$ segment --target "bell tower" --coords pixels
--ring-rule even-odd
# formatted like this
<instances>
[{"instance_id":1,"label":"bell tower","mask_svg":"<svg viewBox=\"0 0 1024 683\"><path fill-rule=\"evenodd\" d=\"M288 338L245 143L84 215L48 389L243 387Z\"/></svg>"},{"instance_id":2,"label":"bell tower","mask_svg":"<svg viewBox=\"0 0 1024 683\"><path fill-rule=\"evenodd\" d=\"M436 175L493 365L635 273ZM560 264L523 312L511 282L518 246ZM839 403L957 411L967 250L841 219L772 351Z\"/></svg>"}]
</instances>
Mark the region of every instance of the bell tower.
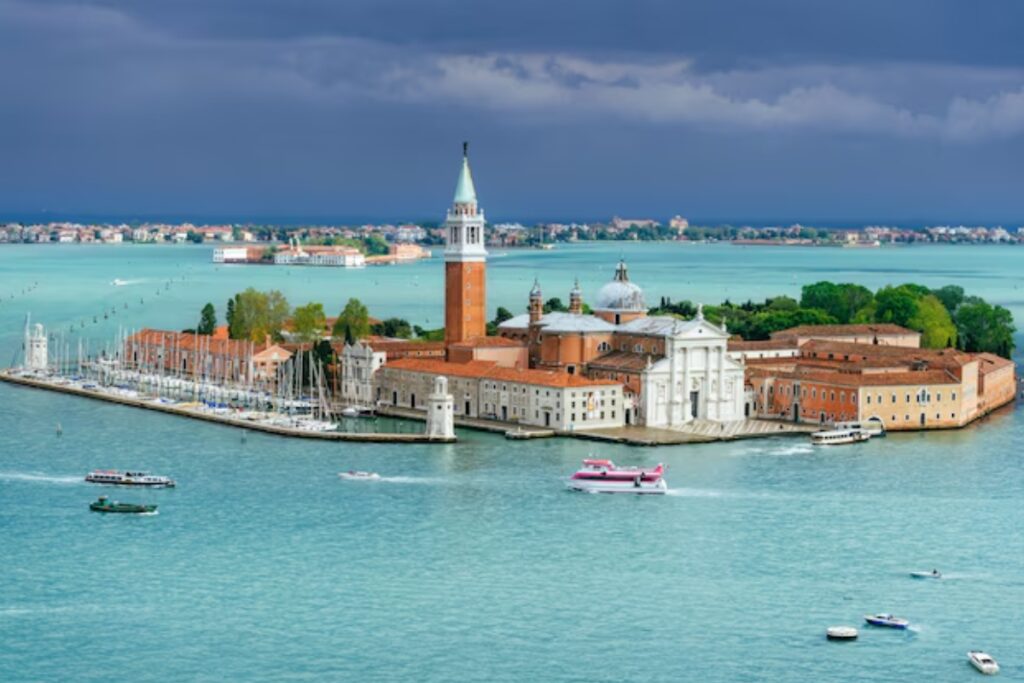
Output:
<instances>
[{"instance_id":1,"label":"bell tower","mask_svg":"<svg viewBox=\"0 0 1024 683\"><path fill-rule=\"evenodd\" d=\"M485 336L486 332L486 251L484 247L484 213L478 208L476 195L468 159L468 143L463 143L463 158L452 207L448 211L445 224L446 235L445 258L445 340L447 345Z\"/></svg>"}]
</instances>

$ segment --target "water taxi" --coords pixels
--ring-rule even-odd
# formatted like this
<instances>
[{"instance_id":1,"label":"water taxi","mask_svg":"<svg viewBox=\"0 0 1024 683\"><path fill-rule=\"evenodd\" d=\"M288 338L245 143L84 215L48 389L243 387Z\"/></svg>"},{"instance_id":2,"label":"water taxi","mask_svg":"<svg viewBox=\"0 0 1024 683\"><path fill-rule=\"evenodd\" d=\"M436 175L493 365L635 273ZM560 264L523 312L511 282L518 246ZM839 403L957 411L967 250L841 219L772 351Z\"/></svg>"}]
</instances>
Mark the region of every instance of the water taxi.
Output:
<instances>
[{"instance_id":1,"label":"water taxi","mask_svg":"<svg viewBox=\"0 0 1024 683\"><path fill-rule=\"evenodd\" d=\"M987 653L980 651L968 651L967 656L972 666L980 672L987 675L994 675L998 673L1000 669L998 663Z\"/></svg>"},{"instance_id":2,"label":"water taxi","mask_svg":"<svg viewBox=\"0 0 1024 683\"><path fill-rule=\"evenodd\" d=\"M98 500L90 504L90 510L98 512L111 513L151 514L156 512L158 506L154 505L124 503L109 500L106 496L100 496Z\"/></svg>"},{"instance_id":3,"label":"water taxi","mask_svg":"<svg viewBox=\"0 0 1024 683\"><path fill-rule=\"evenodd\" d=\"M903 618L897 617L892 614L886 613L881 613L872 615L865 615L865 620L869 625L905 630L909 625L909 620Z\"/></svg>"},{"instance_id":4,"label":"water taxi","mask_svg":"<svg viewBox=\"0 0 1024 683\"><path fill-rule=\"evenodd\" d=\"M609 459L584 459L582 468L574 473L567 483L568 487L572 490L595 493L666 494L668 485L663 478L664 467L661 463L654 468L624 467L617 466Z\"/></svg>"},{"instance_id":5,"label":"water taxi","mask_svg":"<svg viewBox=\"0 0 1024 683\"><path fill-rule=\"evenodd\" d=\"M870 435L858 429L832 429L815 432L810 435L812 444L817 445L837 445L855 443L866 441L870 438Z\"/></svg>"},{"instance_id":6,"label":"water taxi","mask_svg":"<svg viewBox=\"0 0 1024 683\"><path fill-rule=\"evenodd\" d=\"M164 476L150 475L143 472L108 470L95 470L86 475L85 482L110 485L154 487L159 488L171 488L176 486L176 481Z\"/></svg>"}]
</instances>

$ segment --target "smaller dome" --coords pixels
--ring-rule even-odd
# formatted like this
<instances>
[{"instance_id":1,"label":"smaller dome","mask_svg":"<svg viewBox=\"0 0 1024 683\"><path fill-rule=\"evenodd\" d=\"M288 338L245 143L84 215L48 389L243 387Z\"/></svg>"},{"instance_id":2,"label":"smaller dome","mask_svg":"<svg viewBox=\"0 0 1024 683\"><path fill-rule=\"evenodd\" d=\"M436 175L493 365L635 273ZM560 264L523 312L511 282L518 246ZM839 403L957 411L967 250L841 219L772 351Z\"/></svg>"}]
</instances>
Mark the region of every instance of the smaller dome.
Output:
<instances>
[{"instance_id":1,"label":"smaller dome","mask_svg":"<svg viewBox=\"0 0 1024 683\"><path fill-rule=\"evenodd\" d=\"M647 310L642 288L629 281L628 274L625 263L620 260L613 280L602 287L596 295L595 308L599 310L624 311L634 312Z\"/></svg>"}]
</instances>

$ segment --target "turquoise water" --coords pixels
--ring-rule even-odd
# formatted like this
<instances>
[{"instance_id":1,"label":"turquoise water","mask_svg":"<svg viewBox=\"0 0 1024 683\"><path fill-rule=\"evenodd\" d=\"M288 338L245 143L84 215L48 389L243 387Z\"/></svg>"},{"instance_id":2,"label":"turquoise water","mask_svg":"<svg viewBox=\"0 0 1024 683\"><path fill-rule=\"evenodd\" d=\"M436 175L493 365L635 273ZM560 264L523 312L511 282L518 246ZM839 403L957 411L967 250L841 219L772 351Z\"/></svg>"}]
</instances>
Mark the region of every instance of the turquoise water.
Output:
<instances>
[{"instance_id":1,"label":"turquoise water","mask_svg":"<svg viewBox=\"0 0 1024 683\"><path fill-rule=\"evenodd\" d=\"M1001 661L1004 680L1024 680L1024 471L1019 464L1024 421L1010 408L972 429L943 433L895 435L849 448L813 449L801 439L778 439L646 450L563 440L513 442L465 430L453 446L326 444L250 434L243 444L237 430L0 384L0 533L6 558L0 573L0 681L422 680L427 681L792 681L960 681L974 676L963 655L970 648L985 648ZM440 262L358 271L214 267L200 248L19 247L0 249L0 297L38 279L39 287L0 304L2 362L14 353L24 311L55 328L127 301L117 318L85 328L95 337L121 324L177 327L207 299L222 300L242 286L279 287L295 302L316 298L337 307L351 294L366 300L377 315L399 314L421 323L440 319ZM963 283L969 290L1010 306L1022 321L1016 250L1006 248L867 250L743 249L725 246L590 245L552 252L512 252L491 262L491 303L516 307L536 274L550 296L567 290L575 273L592 293L621 251L652 301L662 294L709 301L796 291L802 283L826 277L876 285L910 279L926 284ZM668 464L671 495L659 499L571 494L559 482L591 451L625 462ZM127 518L88 513L87 504L102 491L79 480L94 467L143 468L179 479L176 491L114 492L119 499L160 504L159 516ZM891 611L912 619L909 633L864 628L856 644L827 643L822 634L828 624L856 624L873 611ZM381 482L341 482L336 472L353 468L379 471ZM942 581L914 581L907 572L937 567L947 574ZM107 283L114 278L146 281L116 289ZM171 277L184 278L156 297L156 288Z\"/></svg>"}]
</instances>

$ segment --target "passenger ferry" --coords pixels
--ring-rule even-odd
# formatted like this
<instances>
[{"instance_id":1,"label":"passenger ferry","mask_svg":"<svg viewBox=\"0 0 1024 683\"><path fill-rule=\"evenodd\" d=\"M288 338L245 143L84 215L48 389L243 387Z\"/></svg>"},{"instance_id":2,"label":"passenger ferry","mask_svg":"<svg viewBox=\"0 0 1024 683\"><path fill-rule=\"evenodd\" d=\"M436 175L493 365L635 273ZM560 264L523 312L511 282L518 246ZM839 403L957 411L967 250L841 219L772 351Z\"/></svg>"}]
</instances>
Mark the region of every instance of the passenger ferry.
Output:
<instances>
[{"instance_id":1,"label":"passenger ferry","mask_svg":"<svg viewBox=\"0 0 1024 683\"><path fill-rule=\"evenodd\" d=\"M663 478L664 468L662 463L653 468L648 469L636 467L618 467L610 459L584 459L582 468L574 473L568 482L568 487L573 490L596 493L666 494L668 485Z\"/></svg>"},{"instance_id":2,"label":"passenger ferry","mask_svg":"<svg viewBox=\"0 0 1024 683\"><path fill-rule=\"evenodd\" d=\"M93 483L111 485L155 487L171 488L176 486L175 481L167 477L151 475L141 472L109 470L94 470L84 477L86 482Z\"/></svg>"},{"instance_id":3,"label":"passenger ferry","mask_svg":"<svg viewBox=\"0 0 1024 683\"><path fill-rule=\"evenodd\" d=\"M812 444L819 445L837 445L855 443L866 441L870 438L869 434L859 429L842 429L838 428L811 433L811 438Z\"/></svg>"}]
</instances>

